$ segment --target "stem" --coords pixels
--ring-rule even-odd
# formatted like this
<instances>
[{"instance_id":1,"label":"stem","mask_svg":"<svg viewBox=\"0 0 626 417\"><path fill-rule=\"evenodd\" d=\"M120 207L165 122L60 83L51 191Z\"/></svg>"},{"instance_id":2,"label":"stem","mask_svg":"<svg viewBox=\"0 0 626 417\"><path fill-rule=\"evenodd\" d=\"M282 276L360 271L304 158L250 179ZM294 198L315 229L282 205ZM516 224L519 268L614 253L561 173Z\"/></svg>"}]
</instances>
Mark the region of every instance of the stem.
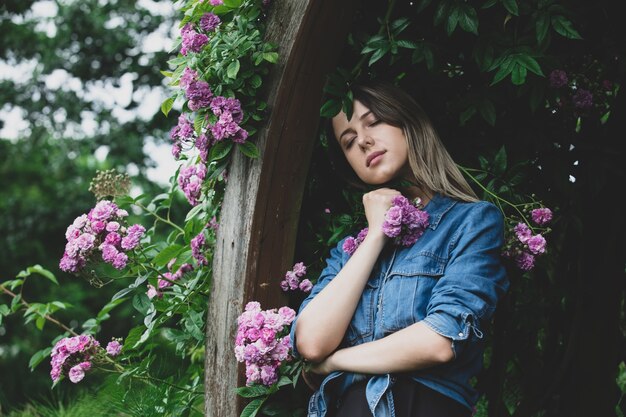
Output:
<instances>
[{"instance_id":1,"label":"stem","mask_svg":"<svg viewBox=\"0 0 626 417\"><path fill-rule=\"evenodd\" d=\"M75 336L78 336L78 334L70 328L51 316L47 314L42 317L54 324ZM18 296L17 295L5 287L0 283L0 290L14 298ZM19 299L21 303L27 310L31 305L22 298Z\"/></svg>"},{"instance_id":2,"label":"stem","mask_svg":"<svg viewBox=\"0 0 626 417\"><path fill-rule=\"evenodd\" d=\"M167 224L178 230L180 233L184 235L184 230L180 227L174 223L167 219L161 216L154 211L150 210L142 204L138 202L136 202L132 204L134 204L152 215L157 219L162 222Z\"/></svg>"},{"instance_id":3,"label":"stem","mask_svg":"<svg viewBox=\"0 0 626 417\"><path fill-rule=\"evenodd\" d=\"M387 30L388 32L388 23L390 19L393 10L397 1L398 0L389 0L389 4L384 17L383 22L376 35L381 35ZM364 64L367 59L367 55L361 55L360 59L350 73L354 76L359 72L361 68Z\"/></svg>"},{"instance_id":4,"label":"stem","mask_svg":"<svg viewBox=\"0 0 626 417\"><path fill-rule=\"evenodd\" d=\"M176 385L161 379L153 377L149 375L130 375L131 378L135 378L137 379L149 381L167 385L173 388L195 394L202 395L205 393L196 391ZM121 374L124 368L121 368L121 366L116 364L116 370L110 370L102 368L98 368L106 372L117 373Z\"/></svg>"},{"instance_id":5,"label":"stem","mask_svg":"<svg viewBox=\"0 0 626 417\"><path fill-rule=\"evenodd\" d=\"M481 182L477 180L474 176L470 174L468 169L460 165L456 165L460 168L459 169L475 182L483 191L487 193L494 198L495 198L499 208L503 212L502 207L499 202L503 202L510 206L514 208L522 218L526 224L532 228L529 221L524 214L518 207L518 205L512 203L484 187Z\"/></svg>"}]
</instances>

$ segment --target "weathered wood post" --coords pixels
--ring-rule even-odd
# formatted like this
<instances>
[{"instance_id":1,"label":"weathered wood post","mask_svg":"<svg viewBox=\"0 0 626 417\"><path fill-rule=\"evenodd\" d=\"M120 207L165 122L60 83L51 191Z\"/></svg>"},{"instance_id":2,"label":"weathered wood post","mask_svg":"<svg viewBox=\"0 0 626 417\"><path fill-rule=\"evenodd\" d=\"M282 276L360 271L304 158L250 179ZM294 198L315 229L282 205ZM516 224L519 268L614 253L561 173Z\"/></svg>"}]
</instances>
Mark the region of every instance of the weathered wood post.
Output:
<instances>
[{"instance_id":1,"label":"weathered wood post","mask_svg":"<svg viewBox=\"0 0 626 417\"><path fill-rule=\"evenodd\" d=\"M269 16L267 38L279 46L280 59L265 87L270 115L265 129L259 129L256 142L262 157L253 161L237 153L229 169L213 266L213 280L208 312L205 366L205 416L237 417L243 404L233 390L244 381L233 351L237 317L247 301L258 300L265 309L286 304L278 284L292 264L302 194L318 125L323 86L326 74L335 67L351 22L351 13L358 0L288 0L274 3Z\"/></svg>"}]
</instances>

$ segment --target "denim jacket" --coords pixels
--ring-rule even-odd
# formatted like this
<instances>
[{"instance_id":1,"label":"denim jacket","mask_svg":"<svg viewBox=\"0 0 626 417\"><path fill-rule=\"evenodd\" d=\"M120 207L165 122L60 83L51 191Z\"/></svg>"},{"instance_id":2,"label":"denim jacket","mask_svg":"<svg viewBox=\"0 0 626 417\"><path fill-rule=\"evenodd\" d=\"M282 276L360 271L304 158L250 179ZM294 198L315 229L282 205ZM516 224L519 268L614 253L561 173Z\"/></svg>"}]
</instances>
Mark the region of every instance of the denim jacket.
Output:
<instances>
[{"instance_id":1,"label":"denim jacket","mask_svg":"<svg viewBox=\"0 0 626 417\"><path fill-rule=\"evenodd\" d=\"M437 194L423 209L429 213L429 226L423 235L411 247L401 247L388 244L380 255L366 284L340 348L353 346L379 339L420 321L436 332L451 340L454 358L451 362L409 373L414 380L471 408L479 396L469 381L481 371L483 353L482 332L492 316L499 298L507 291L509 285L500 256L503 239L503 219L501 213L493 204L487 202L465 203ZM374 417L395 417L392 388L396 378L393 374L379 375L365 375L340 371L335 371L328 375L309 400L308 417L323 417L334 398L338 398L354 382L367 378L366 397ZM343 239L331 252L327 264L310 294L301 304L299 312L335 277L350 257L342 250ZM296 318L291 327L291 337L296 357L295 339Z\"/></svg>"}]
</instances>

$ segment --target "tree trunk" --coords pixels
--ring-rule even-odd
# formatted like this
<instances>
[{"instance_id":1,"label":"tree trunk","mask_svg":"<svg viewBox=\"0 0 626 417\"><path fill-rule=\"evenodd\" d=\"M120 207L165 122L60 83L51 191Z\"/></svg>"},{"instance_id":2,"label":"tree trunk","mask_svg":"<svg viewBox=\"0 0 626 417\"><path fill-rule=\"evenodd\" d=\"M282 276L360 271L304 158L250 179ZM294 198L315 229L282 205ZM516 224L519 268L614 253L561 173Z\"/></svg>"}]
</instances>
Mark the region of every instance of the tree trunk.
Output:
<instances>
[{"instance_id":1,"label":"tree trunk","mask_svg":"<svg viewBox=\"0 0 626 417\"><path fill-rule=\"evenodd\" d=\"M278 45L280 59L265 87L270 115L266 129L259 129L256 142L262 157L252 161L237 152L230 166L213 265L213 280L208 310L205 367L205 416L238 416L244 403L235 393L235 388L246 382L234 355L234 339L236 331L236 319L248 301L258 300L264 309L279 307L287 302L278 285L285 273L292 265L301 200L318 125L323 86L326 74L335 68L347 34L351 7L357 0L293 0L274 5L268 19L267 39Z\"/></svg>"}]
</instances>

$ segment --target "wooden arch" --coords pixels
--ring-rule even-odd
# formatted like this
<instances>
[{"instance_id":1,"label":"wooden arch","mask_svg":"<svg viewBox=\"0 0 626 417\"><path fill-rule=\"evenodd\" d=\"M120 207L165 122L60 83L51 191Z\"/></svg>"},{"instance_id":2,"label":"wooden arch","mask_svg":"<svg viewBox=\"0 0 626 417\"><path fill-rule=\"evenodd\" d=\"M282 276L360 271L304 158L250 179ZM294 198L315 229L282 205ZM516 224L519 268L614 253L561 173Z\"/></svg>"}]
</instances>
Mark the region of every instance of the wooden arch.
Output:
<instances>
[{"instance_id":1,"label":"wooden arch","mask_svg":"<svg viewBox=\"0 0 626 417\"><path fill-rule=\"evenodd\" d=\"M207 322L205 369L205 416L238 417L243 402L235 395L235 388L246 382L234 356L234 339L236 331L236 319L248 301L258 300L264 309L278 307L288 302L278 287L285 273L292 265L301 201L317 129L325 76L336 67L348 31L351 13L358 0L288 0L274 3L268 18L267 40L278 44L280 59L265 87L270 117L265 128L259 130L256 143L262 157L253 161L237 153L230 165L213 265L213 280Z\"/></svg>"}]
</instances>

